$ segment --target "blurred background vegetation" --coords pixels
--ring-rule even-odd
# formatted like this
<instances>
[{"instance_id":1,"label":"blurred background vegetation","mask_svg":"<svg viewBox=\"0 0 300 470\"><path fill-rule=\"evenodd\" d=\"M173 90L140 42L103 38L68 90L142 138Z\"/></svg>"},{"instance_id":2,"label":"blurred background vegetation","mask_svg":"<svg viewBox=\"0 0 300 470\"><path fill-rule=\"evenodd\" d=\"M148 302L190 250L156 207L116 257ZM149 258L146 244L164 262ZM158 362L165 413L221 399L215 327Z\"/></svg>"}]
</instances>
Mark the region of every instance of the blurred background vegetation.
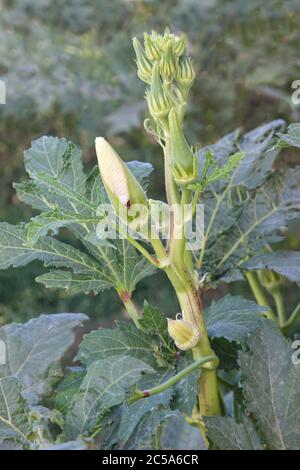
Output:
<instances>
[{"instance_id":1,"label":"blurred background vegetation","mask_svg":"<svg viewBox=\"0 0 300 470\"><path fill-rule=\"evenodd\" d=\"M143 84L137 79L131 38L151 29L162 31L167 25L176 32L188 34L190 51L197 71L197 79L192 91L187 115L186 128L191 140L199 145L211 143L240 126L250 129L264 122L280 117L289 122L300 122L300 108L291 103L292 82L300 77L300 4L299 0L83 0L1 0L0 5L0 77L7 85L7 105L0 105L0 219L14 223L32 216L31 209L18 202L11 182L24 179L23 151L30 146L30 141L44 134L64 136L82 147L86 166L91 167L95 163L94 136L104 135L111 140L124 159L136 159L153 162L156 176L152 177L151 197L162 197L163 186L161 150L143 129L143 121L146 110ZM0 272L0 322L23 321L41 313L69 311L83 311L102 323L118 316L121 308L118 298L110 291L95 297L71 296L63 292L49 291L34 282L34 277L42 271L41 265L34 263L25 268ZM168 312L174 312L177 306L174 294L159 274L146 280L138 288L137 299L141 301L146 298ZM299 245L299 227L291 227L289 243L295 250ZM291 285L287 290L292 307L299 295ZM247 289L243 283L229 287L234 293ZM289 153L287 163L292 165L298 155Z\"/></svg>"}]
</instances>

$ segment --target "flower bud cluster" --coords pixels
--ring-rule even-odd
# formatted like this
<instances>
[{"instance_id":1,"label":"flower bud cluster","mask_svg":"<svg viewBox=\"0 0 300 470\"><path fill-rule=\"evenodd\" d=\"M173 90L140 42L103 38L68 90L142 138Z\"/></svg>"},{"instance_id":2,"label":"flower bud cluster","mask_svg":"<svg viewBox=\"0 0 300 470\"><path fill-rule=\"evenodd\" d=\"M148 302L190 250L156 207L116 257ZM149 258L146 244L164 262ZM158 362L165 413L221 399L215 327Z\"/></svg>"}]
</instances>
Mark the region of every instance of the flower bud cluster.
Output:
<instances>
[{"instance_id":1,"label":"flower bud cluster","mask_svg":"<svg viewBox=\"0 0 300 470\"><path fill-rule=\"evenodd\" d=\"M135 52L139 78L150 86L146 93L148 103L150 112L155 120L160 120L161 116L165 117L174 105L183 107L189 90L194 80L195 75L191 61L186 51L187 41L185 35L178 36L166 30L164 34L160 35L154 31L150 34L144 33L144 48L137 38L132 39ZM165 123L167 127L167 120Z\"/></svg>"},{"instance_id":2,"label":"flower bud cluster","mask_svg":"<svg viewBox=\"0 0 300 470\"><path fill-rule=\"evenodd\" d=\"M182 123L188 92L195 78L195 73L190 59L186 51L187 41L185 35L178 36L167 30L161 35L155 32L144 34L144 46L134 37L133 44L135 51L139 77L150 86L146 91L146 97L152 120L156 127L156 135L171 142L171 169L174 180L180 186L185 186L195 181L198 172L196 156L188 144L183 132Z\"/></svg>"}]
</instances>

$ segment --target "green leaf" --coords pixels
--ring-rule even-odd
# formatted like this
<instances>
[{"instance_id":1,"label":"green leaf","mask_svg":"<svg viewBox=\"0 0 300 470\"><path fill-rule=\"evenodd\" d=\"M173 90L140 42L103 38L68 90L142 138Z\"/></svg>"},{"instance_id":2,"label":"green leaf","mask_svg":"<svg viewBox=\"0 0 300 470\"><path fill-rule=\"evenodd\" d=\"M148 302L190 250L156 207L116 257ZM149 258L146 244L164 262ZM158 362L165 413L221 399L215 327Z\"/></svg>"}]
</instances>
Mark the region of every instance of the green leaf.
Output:
<instances>
[{"instance_id":1,"label":"green leaf","mask_svg":"<svg viewBox=\"0 0 300 470\"><path fill-rule=\"evenodd\" d=\"M249 261L246 262L244 266L248 270L253 270L268 269L276 272L284 276L291 281L294 282L300 283L300 252L291 251L283 252L279 252L267 253L252 257Z\"/></svg>"},{"instance_id":2,"label":"green leaf","mask_svg":"<svg viewBox=\"0 0 300 470\"><path fill-rule=\"evenodd\" d=\"M193 410L197 404L199 389L198 378L199 380L201 369L194 371L186 376L178 382L175 386L175 393L174 402L175 408L184 413L191 416ZM177 369L177 373L183 369L187 367L193 362L193 358L188 354L184 354L183 356L179 358Z\"/></svg>"},{"instance_id":3,"label":"green leaf","mask_svg":"<svg viewBox=\"0 0 300 470\"><path fill-rule=\"evenodd\" d=\"M176 417L177 415L176 411L168 410L159 410L154 413L149 413L144 416L140 421L131 437L127 442L125 448L127 450L133 449L134 450L140 450L144 449L155 450L163 449L162 444L162 437L164 429L171 418Z\"/></svg>"},{"instance_id":4,"label":"green leaf","mask_svg":"<svg viewBox=\"0 0 300 470\"><path fill-rule=\"evenodd\" d=\"M39 447L38 450L41 451L45 450L48 451L76 451L89 450L93 450L93 445L88 442L85 442L83 439L79 438L77 440L71 441L49 445L44 445Z\"/></svg>"},{"instance_id":5,"label":"green leaf","mask_svg":"<svg viewBox=\"0 0 300 470\"><path fill-rule=\"evenodd\" d=\"M20 199L45 212L31 219L30 223L25 227L2 226L2 230L4 242L0 249L4 254L4 262L0 263L0 267L6 268L10 265L15 267L23 265L34 259L39 259L54 267L70 268L74 273L55 271L38 278L38 282L42 282L47 286L69 288L77 292L99 292L108 287L113 287L120 291L131 293L141 279L154 273L155 268L130 245L127 240L101 240L96 236L96 229L101 217L97 211L99 204L106 202L104 190L97 168L86 178L82 168L81 154L77 147L63 139L43 137L32 143L32 147L25 153L25 166L31 180L16 186ZM59 245L60 242L46 236L50 231L54 236L61 227L68 227L85 246L92 256L92 258L67 245ZM151 164L132 161L128 164L142 184L146 184L147 179L152 170ZM45 244L51 244L56 254L50 248L50 254ZM78 257L82 258L78 264Z\"/></svg>"},{"instance_id":6,"label":"green leaf","mask_svg":"<svg viewBox=\"0 0 300 470\"><path fill-rule=\"evenodd\" d=\"M205 238L210 242L205 241L201 256L201 264L209 273L212 280L223 280L228 283L236 278L236 272L243 269L243 262L250 257L265 249L265 244L281 241L285 232L288 222L299 217L300 203L300 191L299 187L300 177L300 167L293 169L278 171L264 183L263 187L250 194L241 192L239 196L242 201L242 211L236 211L236 219L228 231L218 234L217 228L225 217L221 212L223 200L231 207L235 207L235 198L230 185L216 198L216 204L206 228ZM241 203L238 199L237 208ZM220 216L222 220L218 222Z\"/></svg>"},{"instance_id":7,"label":"green leaf","mask_svg":"<svg viewBox=\"0 0 300 470\"><path fill-rule=\"evenodd\" d=\"M73 397L79 390L81 384L85 375L85 370L81 368L72 368L58 385L55 390L54 407L59 411L65 415L70 406Z\"/></svg>"},{"instance_id":8,"label":"green leaf","mask_svg":"<svg viewBox=\"0 0 300 470\"><path fill-rule=\"evenodd\" d=\"M288 146L296 147L300 148L300 125L299 123L295 123L289 125L286 133L277 133L280 138L278 145L284 147L290 147Z\"/></svg>"},{"instance_id":9,"label":"green leaf","mask_svg":"<svg viewBox=\"0 0 300 470\"><path fill-rule=\"evenodd\" d=\"M19 380L22 387L22 396L27 399L30 403L36 403L43 397L51 393L53 384L61 375L61 368L56 365L62 358L69 347L73 344L74 338L73 329L81 325L81 322L87 320L86 316L82 314L55 314L50 315L43 315L24 324L19 324L13 323L3 326L0 330L0 339L6 344L8 361L6 365L0 367L0 377L7 377L11 376Z\"/></svg>"},{"instance_id":10,"label":"green leaf","mask_svg":"<svg viewBox=\"0 0 300 470\"><path fill-rule=\"evenodd\" d=\"M4 377L0 379L0 442L7 440L15 440L23 442L27 442L27 435L30 429L30 426L28 420L28 407L21 395L21 385L19 380L14 377Z\"/></svg>"},{"instance_id":11,"label":"green leaf","mask_svg":"<svg viewBox=\"0 0 300 470\"><path fill-rule=\"evenodd\" d=\"M50 237L45 237L34 243L29 242L28 230L28 226L23 225L15 226L5 223L0 223L0 269L6 269L11 266L16 267L24 266L34 260L40 260L44 262L45 266L50 266L70 268L76 273L84 273L101 272L97 263L87 255L69 245Z\"/></svg>"},{"instance_id":12,"label":"green leaf","mask_svg":"<svg viewBox=\"0 0 300 470\"><path fill-rule=\"evenodd\" d=\"M241 346L239 343L233 341L229 341L223 337L215 337L211 339L212 349L220 360L219 369L223 369L227 371L234 369L238 369L238 351Z\"/></svg>"},{"instance_id":13,"label":"green leaf","mask_svg":"<svg viewBox=\"0 0 300 470\"><path fill-rule=\"evenodd\" d=\"M63 139L44 136L33 142L31 148L25 151L25 168L31 179L31 181L19 184L15 184L19 198L23 201L30 204L37 209L46 210L53 209L57 206L66 209L79 212L79 207L82 211L87 209L84 198L86 178L84 174L82 166L81 153L74 144Z\"/></svg>"},{"instance_id":14,"label":"green leaf","mask_svg":"<svg viewBox=\"0 0 300 470\"><path fill-rule=\"evenodd\" d=\"M280 150L276 144L275 134L283 125L282 121L278 120L256 129L245 135L231 134L213 146L208 147L200 152L200 162L208 148L212 151L219 167L223 165L231 155L239 149L247 154L233 174L229 182L218 181L208 186L203 196L205 216L205 227L204 240L199 259L200 275L207 273L206 282L215 284L221 280L228 282L235 280L243 279L242 270L242 263L250 257L265 249L266 242L270 244L283 240L288 222L299 217L300 203L300 167L288 169L273 171L273 164Z\"/></svg>"},{"instance_id":15,"label":"green leaf","mask_svg":"<svg viewBox=\"0 0 300 470\"><path fill-rule=\"evenodd\" d=\"M244 152L237 152L229 156L227 161L222 167L218 167L215 157L211 150L208 150L204 155L205 160L200 177L200 181L197 182L188 186L188 189L195 191L199 191L203 192L207 186L217 181L222 180L226 180L230 177L233 172L240 164L244 156Z\"/></svg>"},{"instance_id":16,"label":"green leaf","mask_svg":"<svg viewBox=\"0 0 300 470\"><path fill-rule=\"evenodd\" d=\"M43 284L46 288L62 288L68 290L70 290L74 293L88 293L92 292L96 294L108 288L112 288L112 283L106 277L101 274L74 274L68 271L58 270L51 270L51 271L42 275L38 276L35 280L39 283Z\"/></svg>"},{"instance_id":17,"label":"green leaf","mask_svg":"<svg viewBox=\"0 0 300 470\"><path fill-rule=\"evenodd\" d=\"M165 450L205 450L208 448L204 442L200 432L198 428L193 426L189 425L181 414L177 412L177 414L169 419L163 431L161 440L163 445L161 446Z\"/></svg>"},{"instance_id":18,"label":"green leaf","mask_svg":"<svg viewBox=\"0 0 300 470\"><path fill-rule=\"evenodd\" d=\"M39 239L34 243L30 241L29 231L30 227L22 225L18 226L14 226L4 223L0 224L0 252L1 256L0 269L5 269L11 266L16 267L24 266L34 260L39 260L43 261L45 266L49 266L67 268L73 271L73 273L66 271L55 271L38 277L37 281L42 283L51 287L74 288L76 292L88 292L90 289L95 292L99 292L109 287L116 286L120 282L114 270L106 267L101 267L97 261L86 254L74 248L70 245L61 242L51 237L44 237ZM135 274L131 272L130 276L131 280ZM143 274L147 275L147 269ZM137 279L139 278L136 271Z\"/></svg>"},{"instance_id":19,"label":"green leaf","mask_svg":"<svg viewBox=\"0 0 300 470\"><path fill-rule=\"evenodd\" d=\"M268 447L273 450L286 449L291 450L300 449L300 366L292 364L292 349L289 342L284 337L273 322L264 319L261 329L255 332L247 341L249 351L239 352L239 359L242 375L242 385L248 408L255 419Z\"/></svg>"},{"instance_id":20,"label":"green leaf","mask_svg":"<svg viewBox=\"0 0 300 470\"><path fill-rule=\"evenodd\" d=\"M107 329L101 328L85 335L81 343L77 357L77 359L81 360L84 364L89 365L95 361L116 355L125 355L140 359L144 361L152 366L156 363L154 354L156 349L151 337L139 330L133 325L127 322L122 323L118 322L118 328L112 329Z\"/></svg>"},{"instance_id":21,"label":"green leaf","mask_svg":"<svg viewBox=\"0 0 300 470\"><path fill-rule=\"evenodd\" d=\"M135 161L132 161L126 162L126 164L130 170L134 175L137 179L145 191L146 189L147 191L149 184L149 177L153 171L153 167L151 163L146 162L142 162L134 160Z\"/></svg>"},{"instance_id":22,"label":"green leaf","mask_svg":"<svg viewBox=\"0 0 300 470\"><path fill-rule=\"evenodd\" d=\"M206 417L205 422L209 438L220 450L262 450L264 449L259 436L255 428L250 420L245 417L241 423L237 423L232 417L219 417L213 416L211 417Z\"/></svg>"},{"instance_id":23,"label":"green leaf","mask_svg":"<svg viewBox=\"0 0 300 470\"><path fill-rule=\"evenodd\" d=\"M118 446L123 448L131 437L139 423L146 415L156 413L164 407L168 407L173 395L173 390L170 388L159 394L155 395L139 401L131 405L125 404L122 409L120 425L117 436ZM147 374L143 377L141 379L138 385L139 389L146 390L156 386L166 381L175 372L169 369L168 369L157 373L155 375L151 374Z\"/></svg>"},{"instance_id":24,"label":"green leaf","mask_svg":"<svg viewBox=\"0 0 300 470\"><path fill-rule=\"evenodd\" d=\"M63 227L67 226L71 226L75 224L87 227L91 224L96 224L100 221L100 217L94 216L83 216L79 214L75 213L69 213L63 212L57 208L52 211L45 212L35 217L33 217L28 225L28 239L33 243L50 232L52 236L53 235L57 234L58 230Z\"/></svg>"},{"instance_id":25,"label":"green leaf","mask_svg":"<svg viewBox=\"0 0 300 470\"><path fill-rule=\"evenodd\" d=\"M162 346L162 350L164 355L169 355L172 357L174 357L176 353L176 349L174 347L174 342L170 337L168 333L168 327L167 320L164 314L156 308L145 301L143 311L143 315L139 322L142 327L144 332L148 333L154 337L159 339Z\"/></svg>"},{"instance_id":26,"label":"green leaf","mask_svg":"<svg viewBox=\"0 0 300 470\"><path fill-rule=\"evenodd\" d=\"M233 296L229 294L217 301L213 301L209 307L205 311L206 324L207 326L209 337L223 337L230 341L242 341L247 335L260 326L261 316L266 310L266 308L262 307L254 302L255 301L248 300L240 296Z\"/></svg>"},{"instance_id":27,"label":"green leaf","mask_svg":"<svg viewBox=\"0 0 300 470\"><path fill-rule=\"evenodd\" d=\"M125 400L125 395L129 388L140 380L142 372L154 373L153 369L142 361L133 357L116 355L112 356L93 362L88 368L87 373L80 387L80 392L73 397L72 404L72 408L67 416L66 427L66 435L69 439L73 439L80 435L84 435L88 436L99 429L100 420L105 411L121 403Z\"/></svg>"},{"instance_id":28,"label":"green leaf","mask_svg":"<svg viewBox=\"0 0 300 470\"><path fill-rule=\"evenodd\" d=\"M285 121L278 119L257 128L245 134L239 143L239 149L245 153L245 157L235 173L233 180L233 184L242 185L251 190L260 186L270 174L275 160L279 154L279 150L276 146L275 134L279 130L283 130L285 126Z\"/></svg>"},{"instance_id":29,"label":"green leaf","mask_svg":"<svg viewBox=\"0 0 300 470\"><path fill-rule=\"evenodd\" d=\"M127 240L122 239L120 240L115 240L116 251L108 248L106 249L110 256L110 261L115 264L119 283L124 289L126 291L130 293L134 291L137 284L143 279L154 274L155 270L154 266L148 262L145 258L138 254L136 250Z\"/></svg>"}]
</instances>

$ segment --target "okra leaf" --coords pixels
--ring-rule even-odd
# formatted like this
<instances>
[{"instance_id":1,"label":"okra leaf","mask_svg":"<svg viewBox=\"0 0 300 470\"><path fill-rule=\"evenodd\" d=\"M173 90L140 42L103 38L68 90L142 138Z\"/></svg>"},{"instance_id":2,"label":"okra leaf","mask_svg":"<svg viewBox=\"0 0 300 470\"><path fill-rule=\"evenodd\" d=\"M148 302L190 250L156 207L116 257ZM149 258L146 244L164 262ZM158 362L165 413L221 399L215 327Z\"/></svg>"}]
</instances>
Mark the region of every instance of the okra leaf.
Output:
<instances>
[{"instance_id":1,"label":"okra leaf","mask_svg":"<svg viewBox=\"0 0 300 470\"><path fill-rule=\"evenodd\" d=\"M130 293L134 291L137 284L143 279L154 274L156 269L147 259L140 255L132 245L126 239L118 239L113 241L116 249L113 249L99 246L102 254L105 250L109 255L109 259L108 268L112 263L115 267L114 269L120 286L122 286L124 290ZM104 261L107 260L107 255ZM100 253L100 259L102 256Z\"/></svg>"},{"instance_id":2,"label":"okra leaf","mask_svg":"<svg viewBox=\"0 0 300 470\"><path fill-rule=\"evenodd\" d=\"M230 341L222 337L215 337L211 339L212 348L215 353L220 360L219 369L223 369L229 371L233 369L238 369L238 351L242 345L235 341Z\"/></svg>"},{"instance_id":3,"label":"okra leaf","mask_svg":"<svg viewBox=\"0 0 300 470\"><path fill-rule=\"evenodd\" d=\"M84 336L80 346L77 358L86 365L89 365L95 361L116 355L125 355L140 359L152 366L156 365L155 353L157 348L153 340L149 334L144 333L129 323L122 322L118 322L118 327L114 329L109 329L101 328L90 333Z\"/></svg>"},{"instance_id":4,"label":"okra leaf","mask_svg":"<svg viewBox=\"0 0 300 470\"><path fill-rule=\"evenodd\" d=\"M149 177L153 171L153 167L151 163L146 162L142 162L134 160L135 161L132 161L126 162L126 164L130 170L134 175L137 179L145 191L148 189L149 183Z\"/></svg>"},{"instance_id":5,"label":"okra leaf","mask_svg":"<svg viewBox=\"0 0 300 470\"><path fill-rule=\"evenodd\" d=\"M240 351L239 359L242 375L242 386L248 409L254 418L268 448L274 450L294 450L300 448L300 366L292 363L292 349L290 343L281 333L275 324L268 320L263 320L261 328L251 335L247 341L249 351Z\"/></svg>"},{"instance_id":6,"label":"okra leaf","mask_svg":"<svg viewBox=\"0 0 300 470\"><path fill-rule=\"evenodd\" d=\"M122 408L120 424L116 438L118 443L118 447L122 448L126 447L126 444L131 437L139 423L146 415L155 413L164 408L168 408L174 392L173 388L169 388L159 394L151 396L146 399L138 401L130 405L125 404ZM174 368L170 368L154 374L147 374L143 377L141 379L138 385L139 389L144 390L157 386L170 378L175 372Z\"/></svg>"},{"instance_id":7,"label":"okra leaf","mask_svg":"<svg viewBox=\"0 0 300 470\"><path fill-rule=\"evenodd\" d=\"M253 270L268 269L276 272L284 276L291 281L294 282L300 283L300 252L291 251L285 252L277 251L279 252L268 253L262 254L259 256L255 256L245 263L245 268L250 271Z\"/></svg>"},{"instance_id":8,"label":"okra leaf","mask_svg":"<svg viewBox=\"0 0 300 470\"><path fill-rule=\"evenodd\" d=\"M176 409L183 413L187 415L192 415L193 410L197 404L198 397L199 391L198 380L201 373L201 369L198 369L187 375L176 384L174 388L175 393L174 398L174 404ZM177 366L177 373L183 369L189 366L193 362L193 358L188 353L181 357L180 356Z\"/></svg>"},{"instance_id":9,"label":"okra leaf","mask_svg":"<svg viewBox=\"0 0 300 470\"><path fill-rule=\"evenodd\" d=\"M144 449L151 450L156 450L163 449L162 436L164 430L168 423L170 419L178 416L177 412L169 409L163 409L157 411L153 413L148 413L141 419L134 432L126 443L124 449L129 450L140 450Z\"/></svg>"},{"instance_id":10,"label":"okra leaf","mask_svg":"<svg viewBox=\"0 0 300 470\"><path fill-rule=\"evenodd\" d=\"M55 390L54 403L54 407L59 411L64 414L68 411L73 397L79 390L81 384L86 373L85 369L77 367L79 368L73 368L69 370L63 379L58 385Z\"/></svg>"},{"instance_id":11,"label":"okra leaf","mask_svg":"<svg viewBox=\"0 0 300 470\"><path fill-rule=\"evenodd\" d=\"M199 259L200 272L202 276L207 272L206 282L216 283L220 281L230 282L234 280L243 279L242 266L243 262L250 257L265 249L266 242L270 244L280 241L284 238L288 222L300 216L300 168L280 170L273 172L273 164L280 150L275 137L276 132L282 129L284 124L281 120L277 120L253 130L244 136L237 133L228 135L218 143L203 150L201 155L208 149L213 152L218 165L222 166L238 149L244 151L246 155L228 182L217 181L208 186L204 194L205 227L204 240Z\"/></svg>"},{"instance_id":12,"label":"okra leaf","mask_svg":"<svg viewBox=\"0 0 300 470\"><path fill-rule=\"evenodd\" d=\"M260 326L262 316L267 310L266 308L262 307L255 302L244 298L240 296L233 296L229 294L217 301L213 301L209 307L205 311L206 324L207 326L209 336L213 338L225 338L230 341L242 341L247 335Z\"/></svg>"},{"instance_id":13,"label":"okra leaf","mask_svg":"<svg viewBox=\"0 0 300 470\"><path fill-rule=\"evenodd\" d=\"M30 226L21 225L17 226L10 225L3 222L0 226L0 269L5 269L11 266L16 267L24 266L34 260L38 260L42 261L46 267L65 268L71 271L56 271L41 276L36 280L52 287L72 288L77 292L88 292L90 287L93 292L100 292L106 288L113 287L123 282L125 274L120 270L118 265L114 267L113 262L101 265L93 258L68 244L59 241L52 237L47 236L40 238L35 242L30 241ZM134 284L133 280L138 280L149 272L145 266L145 260L143 264L138 265L135 270L131 269L128 277L131 282L130 288ZM101 254L101 259L107 259L107 253L104 248L99 246L96 254ZM124 264L127 261L124 254L122 259ZM105 258L102 253L106 254Z\"/></svg>"},{"instance_id":14,"label":"okra leaf","mask_svg":"<svg viewBox=\"0 0 300 470\"><path fill-rule=\"evenodd\" d=\"M257 188L264 182L271 172L275 161L278 156L280 151L276 145L277 141L275 138L277 131L285 129L285 121L278 119L257 128L245 134L238 144L239 149L245 153L245 156L235 173L232 181L233 185L242 185L250 190Z\"/></svg>"},{"instance_id":15,"label":"okra leaf","mask_svg":"<svg viewBox=\"0 0 300 470\"><path fill-rule=\"evenodd\" d=\"M20 381L15 377L8 376L0 378L0 443L7 441L16 441L24 443L27 441L27 436L30 430L30 426L28 418L29 409L26 402L21 394L22 387Z\"/></svg>"},{"instance_id":16,"label":"okra leaf","mask_svg":"<svg viewBox=\"0 0 300 470\"><path fill-rule=\"evenodd\" d=\"M228 231L219 235L214 229L215 220L224 215L220 214L222 200L226 197L226 190L217 197L216 205L206 231L206 237L212 236L209 243L204 243L204 250L201 254L201 263L209 273L211 278L217 280L223 279L227 282L236 279L236 272L243 270L243 264L246 259L265 249L266 243L274 243L282 240L284 236L288 222L300 217L300 167L295 168L276 172L262 186L253 193L241 193L240 196L243 201L243 207L235 222ZM230 201L229 197L228 204L235 205L234 198Z\"/></svg>"},{"instance_id":17,"label":"okra leaf","mask_svg":"<svg viewBox=\"0 0 300 470\"><path fill-rule=\"evenodd\" d=\"M300 124L298 123L293 123L288 126L287 131L286 133L278 133L279 138L280 136L279 146L286 147L293 146L291 147L296 147L300 148Z\"/></svg>"},{"instance_id":18,"label":"okra leaf","mask_svg":"<svg viewBox=\"0 0 300 470\"><path fill-rule=\"evenodd\" d=\"M88 320L86 316L82 314L54 314L50 315L43 315L24 324L11 323L0 328L0 338L6 346L7 362L0 369L1 378L12 377L16 379L20 382L22 395L26 400L32 404L36 404L45 396L50 395L53 385L61 376L61 369L59 362L74 341L74 336L73 329L81 325L82 321Z\"/></svg>"},{"instance_id":19,"label":"okra leaf","mask_svg":"<svg viewBox=\"0 0 300 470\"><path fill-rule=\"evenodd\" d=\"M162 449L167 450L204 450L208 449L198 428L187 423L183 415L177 412L177 415L170 417L167 422L162 433L161 441L162 443Z\"/></svg>"},{"instance_id":20,"label":"okra leaf","mask_svg":"<svg viewBox=\"0 0 300 470\"><path fill-rule=\"evenodd\" d=\"M84 196L85 192L86 177L83 170L80 150L72 143L64 139L53 137L44 136L32 142L32 147L25 152L25 168L31 179L23 183L15 184L19 199L31 205L36 209L45 210L53 209L57 206L75 211L83 210L87 208Z\"/></svg>"},{"instance_id":21,"label":"okra leaf","mask_svg":"<svg viewBox=\"0 0 300 470\"><path fill-rule=\"evenodd\" d=\"M79 393L74 396L72 401L71 408L66 418L66 425L65 436L69 439L74 439L79 435L88 436L98 431L103 414L111 408L122 403L125 399L125 395L129 388L140 380L141 374L146 372L153 373L154 371L149 365L138 359L124 355L115 355L96 361L89 365L86 376L81 384Z\"/></svg>"},{"instance_id":22,"label":"okra leaf","mask_svg":"<svg viewBox=\"0 0 300 470\"><path fill-rule=\"evenodd\" d=\"M113 285L112 281L101 273L87 274L73 274L72 272L64 270L52 270L35 278L36 282L43 284L46 287L55 289L60 288L72 291L72 293L91 293L97 294L102 291L106 289L111 288Z\"/></svg>"},{"instance_id":23,"label":"okra leaf","mask_svg":"<svg viewBox=\"0 0 300 470\"><path fill-rule=\"evenodd\" d=\"M51 237L45 237L40 239L35 243L30 242L29 230L28 226L23 225L15 226L5 223L0 223L0 269L6 269L9 267L19 267L27 264L34 260L40 260L44 262L45 266L49 266L69 268L76 273L101 273L101 270L97 262L87 255L79 250L72 247Z\"/></svg>"},{"instance_id":24,"label":"okra leaf","mask_svg":"<svg viewBox=\"0 0 300 470\"><path fill-rule=\"evenodd\" d=\"M260 438L252 422L244 416L243 421L239 423L230 417L219 417L213 416L211 417L206 417L205 422L209 439L210 439L217 448L221 450L263 450L264 448Z\"/></svg>"},{"instance_id":25,"label":"okra leaf","mask_svg":"<svg viewBox=\"0 0 300 470\"><path fill-rule=\"evenodd\" d=\"M173 340L169 337L167 319L163 313L153 306L145 302L144 305L142 318L138 321L142 327L144 332L148 333L154 337L159 338L162 344L162 348L166 354L171 354L171 357L175 355L176 351Z\"/></svg>"},{"instance_id":26,"label":"okra leaf","mask_svg":"<svg viewBox=\"0 0 300 470\"><path fill-rule=\"evenodd\" d=\"M63 227L71 227L75 224L81 226L86 229L87 233L90 229L92 223L93 224L91 229L94 229L96 225L100 220L100 217L95 215L87 216L81 215L78 213L72 213L64 212L57 208L51 211L44 212L39 215L32 218L28 225L28 237L33 243L42 237L48 235L49 231L53 235L57 234L58 230Z\"/></svg>"},{"instance_id":27,"label":"okra leaf","mask_svg":"<svg viewBox=\"0 0 300 470\"><path fill-rule=\"evenodd\" d=\"M65 140L51 137L43 137L32 143L32 147L25 152L25 166L31 180L15 185L20 199L43 211L40 215L33 217L27 226L14 227L2 226L4 244L0 245L0 253L4 255L0 263L0 269L11 265L15 267L23 265L36 258L44 261L46 266L52 266L56 268L69 268L72 272L54 271L38 278L38 282L43 282L46 286L67 288L78 292L99 292L108 287L113 287L120 291L131 293L141 279L154 273L155 269L145 258L141 257L127 240L101 240L96 235L96 229L101 217L98 212L98 205L107 201L98 169L94 169L87 179L83 171L81 153L75 145ZM92 256L92 258L65 244L64 245L52 238L47 237L48 233L55 236L61 227L68 227L85 246ZM144 186L152 170L151 164L133 161L127 164ZM44 245L52 245L51 249Z\"/></svg>"}]
</instances>

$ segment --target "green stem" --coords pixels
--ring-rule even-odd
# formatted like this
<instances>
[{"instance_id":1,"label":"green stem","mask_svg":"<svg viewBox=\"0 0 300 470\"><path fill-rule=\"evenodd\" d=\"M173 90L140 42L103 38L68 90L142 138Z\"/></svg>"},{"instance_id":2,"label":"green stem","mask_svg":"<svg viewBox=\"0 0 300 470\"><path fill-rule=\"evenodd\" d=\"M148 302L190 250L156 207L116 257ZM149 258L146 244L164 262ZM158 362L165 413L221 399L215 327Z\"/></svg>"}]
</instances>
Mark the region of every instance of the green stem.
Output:
<instances>
[{"instance_id":1,"label":"green stem","mask_svg":"<svg viewBox=\"0 0 300 470\"><path fill-rule=\"evenodd\" d=\"M127 240L152 264L157 267L159 267L159 261L152 255L138 242L136 240L129 236L127 236Z\"/></svg>"},{"instance_id":2,"label":"green stem","mask_svg":"<svg viewBox=\"0 0 300 470\"><path fill-rule=\"evenodd\" d=\"M260 305L267 308L268 310L265 314L268 318L273 320L276 321L276 318L262 289L254 273L252 272L247 272L246 271L245 276L250 286L254 296L259 305Z\"/></svg>"},{"instance_id":3,"label":"green stem","mask_svg":"<svg viewBox=\"0 0 300 470\"><path fill-rule=\"evenodd\" d=\"M180 202L179 192L173 177L171 169L171 160L170 145L169 138L166 137L166 141L164 149L164 161L165 169L164 167L165 175L165 184L167 199L167 201L169 205L170 206L174 204L179 204Z\"/></svg>"},{"instance_id":4,"label":"green stem","mask_svg":"<svg viewBox=\"0 0 300 470\"><path fill-rule=\"evenodd\" d=\"M182 290L175 289L185 318L198 326L201 337L199 342L193 349L193 356L195 360L205 356L215 355L211 347L205 323L203 312L202 302L199 294L193 285L191 281L185 283ZM199 381L199 409L201 416L221 415L221 411L216 370L205 370L201 373Z\"/></svg>"},{"instance_id":5,"label":"green stem","mask_svg":"<svg viewBox=\"0 0 300 470\"><path fill-rule=\"evenodd\" d=\"M135 325L138 329L141 329L139 322L140 315L134 303L131 298L131 295L126 292L122 291L124 292L119 292L119 295L130 317L133 321Z\"/></svg>"},{"instance_id":6,"label":"green stem","mask_svg":"<svg viewBox=\"0 0 300 470\"><path fill-rule=\"evenodd\" d=\"M273 297L275 302L278 315L279 325L281 329L285 324L286 322L286 320L285 310L283 298L281 292L278 290L274 290L274 292L272 292Z\"/></svg>"},{"instance_id":7,"label":"green stem","mask_svg":"<svg viewBox=\"0 0 300 470\"><path fill-rule=\"evenodd\" d=\"M196 212L196 209L200 194L201 194L201 191L195 191L192 201L192 215L194 216Z\"/></svg>"},{"instance_id":8,"label":"green stem","mask_svg":"<svg viewBox=\"0 0 300 470\"><path fill-rule=\"evenodd\" d=\"M182 379L189 374L200 367L208 363L212 363L213 368L218 363L218 359L215 355L208 356L199 358L194 362L174 376L165 382L157 386L147 390L135 390L134 395L128 399L128 403L131 404L141 399L146 398L153 395L158 394L173 386Z\"/></svg>"},{"instance_id":9,"label":"green stem","mask_svg":"<svg viewBox=\"0 0 300 470\"><path fill-rule=\"evenodd\" d=\"M117 231L126 238L128 242L132 244L148 261L152 264L157 267L159 267L159 262L152 254L148 252L148 250L142 246L139 242L130 236L119 226L121 225L113 224Z\"/></svg>"},{"instance_id":10,"label":"green stem","mask_svg":"<svg viewBox=\"0 0 300 470\"><path fill-rule=\"evenodd\" d=\"M296 320L300 317L300 302L295 308L287 321L284 323L283 328L288 328L293 325Z\"/></svg>"}]
</instances>

